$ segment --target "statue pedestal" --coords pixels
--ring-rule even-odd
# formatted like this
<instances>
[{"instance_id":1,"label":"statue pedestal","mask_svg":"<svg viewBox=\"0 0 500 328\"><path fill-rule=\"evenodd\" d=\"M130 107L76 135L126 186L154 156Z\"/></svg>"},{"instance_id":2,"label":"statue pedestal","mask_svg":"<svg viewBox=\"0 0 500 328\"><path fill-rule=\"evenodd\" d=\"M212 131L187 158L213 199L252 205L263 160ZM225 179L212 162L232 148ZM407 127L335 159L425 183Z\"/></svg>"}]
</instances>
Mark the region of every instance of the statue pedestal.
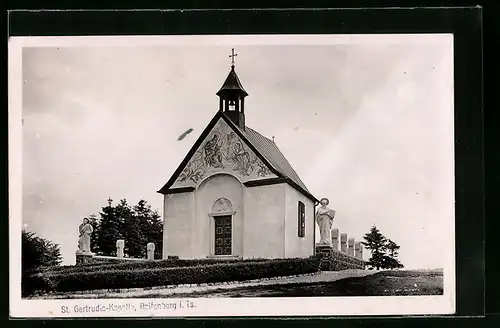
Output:
<instances>
[{"instance_id":1,"label":"statue pedestal","mask_svg":"<svg viewBox=\"0 0 500 328\"><path fill-rule=\"evenodd\" d=\"M91 252L83 252L79 250L76 253L76 264L80 264L89 263L93 257L95 255Z\"/></svg>"},{"instance_id":2,"label":"statue pedestal","mask_svg":"<svg viewBox=\"0 0 500 328\"><path fill-rule=\"evenodd\" d=\"M331 245L327 244L321 244L317 243L315 247L315 253L320 259L320 269L323 271L331 271L333 267L333 248Z\"/></svg>"},{"instance_id":3,"label":"statue pedestal","mask_svg":"<svg viewBox=\"0 0 500 328\"><path fill-rule=\"evenodd\" d=\"M330 254L333 250L333 246L330 244L323 244L317 243L315 246L316 254L322 253L326 253Z\"/></svg>"}]
</instances>

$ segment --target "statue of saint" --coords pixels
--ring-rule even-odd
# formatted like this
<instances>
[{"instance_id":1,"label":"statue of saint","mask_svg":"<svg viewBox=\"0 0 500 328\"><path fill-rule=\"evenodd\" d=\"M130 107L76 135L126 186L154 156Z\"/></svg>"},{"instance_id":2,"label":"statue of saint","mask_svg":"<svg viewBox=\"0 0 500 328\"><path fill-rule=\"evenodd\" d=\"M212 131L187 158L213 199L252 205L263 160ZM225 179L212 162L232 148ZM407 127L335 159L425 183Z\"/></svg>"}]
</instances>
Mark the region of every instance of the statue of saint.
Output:
<instances>
[{"instance_id":1,"label":"statue of saint","mask_svg":"<svg viewBox=\"0 0 500 328\"><path fill-rule=\"evenodd\" d=\"M315 218L320 230L320 244L325 244L329 245L331 242L331 229L336 211L326 206L329 204L329 200L326 198L322 198L320 202L321 206L317 210Z\"/></svg>"},{"instance_id":2,"label":"statue of saint","mask_svg":"<svg viewBox=\"0 0 500 328\"><path fill-rule=\"evenodd\" d=\"M78 251L84 253L89 253L91 252L90 247L90 238L92 231L93 233L93 228L88 219L84 217L82 225L80 223L79 230L79 234Z\"/></svg>"}]
</instances>

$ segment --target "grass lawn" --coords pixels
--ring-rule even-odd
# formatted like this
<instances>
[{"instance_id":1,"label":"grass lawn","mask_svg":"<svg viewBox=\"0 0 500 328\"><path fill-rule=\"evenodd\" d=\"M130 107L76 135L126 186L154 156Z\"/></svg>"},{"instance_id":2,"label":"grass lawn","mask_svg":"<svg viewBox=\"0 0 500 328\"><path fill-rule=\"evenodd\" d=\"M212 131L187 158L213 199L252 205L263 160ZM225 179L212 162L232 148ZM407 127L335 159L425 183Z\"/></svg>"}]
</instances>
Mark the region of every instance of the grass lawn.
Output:
<instances>
[{"instance_id":1,"label":"grass lawn","mask_svg":"<svg viewBox=\"0 0 500 328\"><path fill-rule=\"evenodd\" d=\"M249 287L245 287L228 290L221 289L187 294L177 294L172 297L281 297L334 296L398 296L421 295L443 295L443 276L442 271L383 271L364 277L349 278L331 282L290 284L284 285L272 285Z\"/></svg>"}]
</instances>

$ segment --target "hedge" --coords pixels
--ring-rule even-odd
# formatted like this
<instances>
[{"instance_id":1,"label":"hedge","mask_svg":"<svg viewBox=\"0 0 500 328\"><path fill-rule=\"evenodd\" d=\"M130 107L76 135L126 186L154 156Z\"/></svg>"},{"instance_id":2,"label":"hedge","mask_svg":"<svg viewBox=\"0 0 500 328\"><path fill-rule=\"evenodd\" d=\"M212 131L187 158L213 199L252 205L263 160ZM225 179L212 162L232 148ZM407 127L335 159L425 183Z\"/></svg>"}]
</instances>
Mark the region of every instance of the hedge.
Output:
<instances>
[{"instance_id":1,"label":"hedge","mask_svg":"<svg viewBox=\"0 0 500 328\"><path fill-rule=\"evenodd\" d=\"M321 270L332 271L339 271L349 269L365 269L366 263L365 261L348 255L339 251L333 251L326 253L317 253L317 257L321 259L320 266Z\"/></svg>"},{"instance_id":2,"label":"hedge","mask_svg":"<svg viewBox=\"0 0 500 328\"><path fill-rule=\"evenodd\" d=\"M249 280L310 273L319 271L319 259L315 257L310 258L284 259L262 261L230 263L223 263L201 266L188 266L182 267L137 269L79 272L54 274L38 273L27 277L23 283L23 296L27 296L36 292L65 292L104 289L135 288L184 284L194 284Z\"/></svg>"},{"instance_id":3,"label":"hedge","mask_svg":"<svg viewBox=\"0 0 500 328\"><path fill-rule=\"evenodd\" d=\"M162 268L196 266L209 265L221 263L250 262L255 262L270 261L270 259L263 259L259 258L257 259L247 259L243 260L239 259L169 259L153 261L146 261L148 260L130 262L108 263L96 263L70 266L50 267L45 268L34 271L31 273L43 273L50 274L82 272L97 271L124 270L149 269Z\"/></svg>"}]
</instances>

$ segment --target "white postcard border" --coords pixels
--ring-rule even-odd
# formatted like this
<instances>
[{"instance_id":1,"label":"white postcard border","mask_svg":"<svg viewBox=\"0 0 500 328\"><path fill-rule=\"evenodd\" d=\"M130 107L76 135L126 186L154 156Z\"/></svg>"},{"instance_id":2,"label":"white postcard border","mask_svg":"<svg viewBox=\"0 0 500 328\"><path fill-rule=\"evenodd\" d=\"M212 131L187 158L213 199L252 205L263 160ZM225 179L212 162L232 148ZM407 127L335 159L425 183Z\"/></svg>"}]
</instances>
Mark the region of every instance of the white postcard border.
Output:
<instances>
[{"instance_id":1,"label":"white postcard border","mask_svg":"<svg viewBox=\"0 0 500 328\"><path fill-rule=\"evenodd\" d=\"M27 317L31 318L52 317L146 317L154 316L180 317L259 316L320 316L359 315L369 316L384 315L436 315L453 314L455 310L455 226L454 217L448 218L449 233L443 234L447 248L439 250L446 253L446 263L444 267L444 296L434 296L336 297L276 298L217 298L209 299L195 298L187 300L171 299L115 299L111 300L95 299L69 300L21 300L21 261L22 193L22 47L115 47L166 46L170 45L183 46L224 45L230 46L245 45L292 45L360 44L445 43L449 44L451 60L453 62L453 34L386 34L379 35L263 35L151 36L25 37L13 37L9 39L9 68L8 75L9 105L8 109L9 117L8 125L9 133L9 229L10 311L11 317ZM140 310L141 303L162 302L179 304L176 309ZM114 304L123 310L91 312L92 306ZM453 85L449 90L451 116L453 114ZM75 306L89 310L82 312L75 312ZM72 309L70 313L63 313L63 306ZM188 307L191 301L196 307ZM180 309L180 303L188 306Z\"/></svg>"}]
</instances>

